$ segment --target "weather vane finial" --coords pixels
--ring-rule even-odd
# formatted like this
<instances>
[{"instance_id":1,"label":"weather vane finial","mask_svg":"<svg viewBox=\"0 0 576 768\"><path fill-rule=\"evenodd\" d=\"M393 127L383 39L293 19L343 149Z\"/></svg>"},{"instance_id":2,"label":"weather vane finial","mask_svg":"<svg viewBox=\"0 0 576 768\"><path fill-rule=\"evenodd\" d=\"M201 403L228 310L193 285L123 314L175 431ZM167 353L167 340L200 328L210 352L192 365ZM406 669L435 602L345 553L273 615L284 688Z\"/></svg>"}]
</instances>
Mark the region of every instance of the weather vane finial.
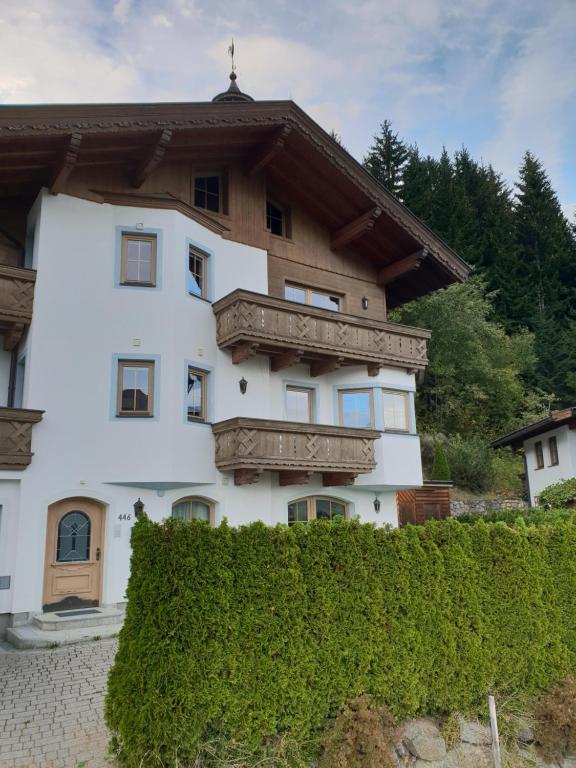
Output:
<instances>
[{"instance_id":1,"label":"weather vane finial","mask_svg":"<svg viewBox=\"0 0 576 768\"><path fill-rule=\"evenodd\" d=\"M234 45L234 39L232 38L231 44L228 48L228 54L230 55L232 64L232 72L235 73L234 52L235 52Z\"/></svg>"}]
</instances>

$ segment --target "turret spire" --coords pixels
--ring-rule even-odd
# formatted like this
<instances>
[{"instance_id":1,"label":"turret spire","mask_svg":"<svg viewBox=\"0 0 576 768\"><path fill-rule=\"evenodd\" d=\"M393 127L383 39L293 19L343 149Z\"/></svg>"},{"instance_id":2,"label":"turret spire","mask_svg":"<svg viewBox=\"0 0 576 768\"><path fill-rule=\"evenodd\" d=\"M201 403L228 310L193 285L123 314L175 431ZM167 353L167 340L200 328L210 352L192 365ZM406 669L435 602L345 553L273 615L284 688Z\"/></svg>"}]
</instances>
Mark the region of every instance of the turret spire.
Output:
<instances>
[{"instance_id":1,"label":"turret spire","mask_svg":"<svg viewBox=\"0 0 576 768\"><path fill-rule=\"evenodd\" d=\"M227 91L220 93L213 98L212 102L251 102L255 100L252 97L242 92L239 88L236 82L237 78L234 57L235 50L234 43L234 39L232 39L231 44L228 48L228 53L231 58L231 63L230 84Z\"/></svg>"}]
</instances>

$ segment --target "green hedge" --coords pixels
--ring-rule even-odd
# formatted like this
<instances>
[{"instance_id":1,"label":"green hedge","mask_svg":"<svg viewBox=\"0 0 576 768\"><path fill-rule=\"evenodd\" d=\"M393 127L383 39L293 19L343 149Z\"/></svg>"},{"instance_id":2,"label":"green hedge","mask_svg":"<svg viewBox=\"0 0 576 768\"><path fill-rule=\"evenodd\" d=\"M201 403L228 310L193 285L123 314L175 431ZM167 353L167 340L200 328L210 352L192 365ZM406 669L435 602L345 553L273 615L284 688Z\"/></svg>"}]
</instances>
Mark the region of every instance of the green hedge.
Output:
<instances>
[{"instance_id":1,"label":"green hedge","mask_svg":"<svg viewBox=\"0 0 576 768\"><path fill-rule=\"evenodd\" d=\"M489 689L533 695L576 667L576 525L570 521L538 526L477 523L465 526L452 519L393 531L354 522L325 523L270 528L258 523L237 529L171 520L159 525L143 518L134 526L132 565L127 613L108 687L106 718L124 766L186 765L202 738L220 735L254 746L267 736L286 731L299 738L308 738L347 702L365 692L388 705L396 717L479 709Z\"/></svg>"}]
</instances>

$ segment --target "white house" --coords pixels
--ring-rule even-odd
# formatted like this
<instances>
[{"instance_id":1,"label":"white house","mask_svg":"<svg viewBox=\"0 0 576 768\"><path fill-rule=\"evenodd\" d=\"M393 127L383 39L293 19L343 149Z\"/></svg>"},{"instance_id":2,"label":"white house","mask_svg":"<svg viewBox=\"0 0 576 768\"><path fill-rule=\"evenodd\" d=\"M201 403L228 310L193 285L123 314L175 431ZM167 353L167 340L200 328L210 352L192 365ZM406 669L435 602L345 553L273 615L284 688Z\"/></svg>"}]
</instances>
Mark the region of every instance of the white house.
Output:
<instances>
[{"instance_id":1,"label":"white house","mask_svg":"<svg viewBox=\"0 0 576 768\"><path fill-rule=\"evenodd\" d=\"M420 486L422 477L413 401L418 375L425 369L428 332L386 322L387 309L466 277L468 265L364 171L347 152L292 102L256 102L240 92L233 76L229 90L210 103L0 107L0 121L0 377L0 617L5 628L40 611L123 603L129 570L130 532L140 505L154 521L173 516L239 524L258 519L273 524L344 515L381 524L397 524L395 491Z\"/></svg>"},{"instance_id":2,"label":"white house","mask_svg":"<svg viewBox=\"0 0 576 768\"><path fill-rule=\"evenodd\" d=\"M562 410L552 411L548 417L504 436L491 443L494 448L510 447L516 451L523 450L526 480L531 506L538 505L539 495L545 488L554 483L576 477L576 408L568 408Z\"/></svg>"}]
</instances>

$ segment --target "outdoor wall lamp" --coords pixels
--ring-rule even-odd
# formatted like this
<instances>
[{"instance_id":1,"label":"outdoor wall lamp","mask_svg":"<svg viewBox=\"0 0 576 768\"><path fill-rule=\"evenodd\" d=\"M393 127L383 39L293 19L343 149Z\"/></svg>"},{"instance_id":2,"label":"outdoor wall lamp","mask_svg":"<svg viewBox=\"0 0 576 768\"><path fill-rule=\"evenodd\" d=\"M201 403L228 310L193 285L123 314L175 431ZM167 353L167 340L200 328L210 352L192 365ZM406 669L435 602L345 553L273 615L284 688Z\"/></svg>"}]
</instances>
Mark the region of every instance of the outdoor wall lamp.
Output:
<instances>
[{"instance_id":1,"label":"outdoor wall lamp","mask_svg":"<svg viewBox=\"0 0 576 768\"><path fill-rule=\"evenodd\" d=\"M133 505L135 517L137 519L143 514L144 510L144 504L140 498L138 498L138 500Z\"/></svg>"},{"instance_id":2,"label":"outdoor wall lamp","mask_svg":"<svg viewBox=\"0 0 576 768\"><path fill-rule=\"evenodd\" d=\"M244 377L242 377L239 382L239 386L241 394L246 394L248 382L247 381Z\"/></svg>"},{"instance_id":3,"label":"outdoor wall lamp","mask_svg":"<svg viewBox=\"0 0 576 768\"><path fill-rule=\"evenodd\" d=\"M377 494L375 497L373 503L374 509L376 513L379 513L380 511L381 506L381 502Z\"/></svg>"},{"instance_id":4,"label":"outdoor wall lamp","mask_svg":"<svg viewBox=\"0 0 576 768\"><path fill-rule=\"evenodd\" d=\"M368 309L369 300L367 296L363 296L361 300L362 306L363 309L366 310Z\"/></svg>"}]
</instances>

